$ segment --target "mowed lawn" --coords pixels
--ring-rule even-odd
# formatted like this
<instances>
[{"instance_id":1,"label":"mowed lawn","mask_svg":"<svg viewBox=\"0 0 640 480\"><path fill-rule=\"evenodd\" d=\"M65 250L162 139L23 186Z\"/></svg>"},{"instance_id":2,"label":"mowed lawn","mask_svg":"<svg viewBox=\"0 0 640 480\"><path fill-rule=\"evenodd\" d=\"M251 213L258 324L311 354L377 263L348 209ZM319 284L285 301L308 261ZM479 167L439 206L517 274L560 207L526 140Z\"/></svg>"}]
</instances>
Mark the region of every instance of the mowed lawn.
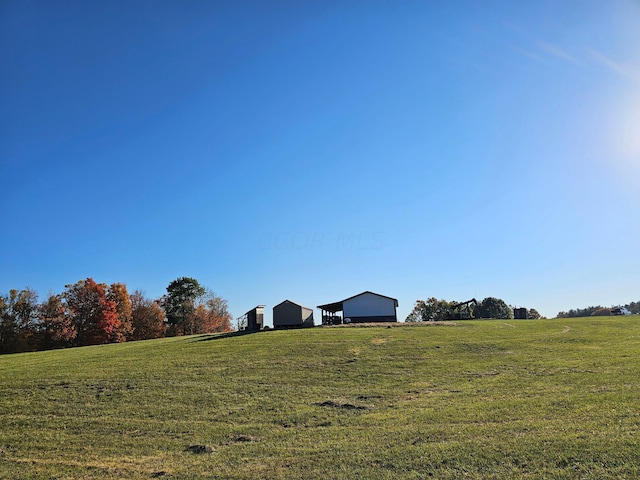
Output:
<instances>
[{"instance_id":1,"label":"mowed lawn","mask_svg":"<svg viewBox=\"0 0 640 480\"><path fill-rule=\"evenodd\" d=\"M545 478L566 479L640 478L640 316L625 317L523 321L466 321L451 325L356 328L343 327L288 331L267 331L248 335L186 337L0 357L0 479L160 478L299 479Z\"/></svg>"}]
</instances>

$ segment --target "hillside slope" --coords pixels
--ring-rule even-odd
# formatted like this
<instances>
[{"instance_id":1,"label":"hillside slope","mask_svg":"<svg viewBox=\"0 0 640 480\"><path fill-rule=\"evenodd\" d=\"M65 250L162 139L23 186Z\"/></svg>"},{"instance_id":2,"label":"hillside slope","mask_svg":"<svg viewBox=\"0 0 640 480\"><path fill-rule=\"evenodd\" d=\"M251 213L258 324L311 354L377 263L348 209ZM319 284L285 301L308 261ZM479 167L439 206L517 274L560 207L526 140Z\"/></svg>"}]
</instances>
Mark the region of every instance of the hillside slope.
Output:
<instances>
[{"instance_id":1,"label":"hillside slope","mask_svg":"<svg viewBox=\"0 0 640 480\"><path fill-rule=\"evenodd\" d=\"M184 337L0 357L0 479L35 478L218 478L241 479L286 478L583 478L640 478L640 414L637 401L640 396L640 320L636 317L592 319L460 322L452 326L409 326L398 328L319 328L295 331L269 331L245 335Z\"/></svg>"}]
</instances>

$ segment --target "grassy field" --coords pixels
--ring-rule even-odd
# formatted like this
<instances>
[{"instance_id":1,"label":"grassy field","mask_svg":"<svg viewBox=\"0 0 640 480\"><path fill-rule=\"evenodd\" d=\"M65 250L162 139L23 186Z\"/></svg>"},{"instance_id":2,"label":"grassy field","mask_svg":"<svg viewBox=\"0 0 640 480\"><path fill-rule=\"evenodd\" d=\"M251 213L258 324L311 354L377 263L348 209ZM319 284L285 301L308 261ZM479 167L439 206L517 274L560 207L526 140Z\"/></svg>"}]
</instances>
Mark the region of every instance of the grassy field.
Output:
<instances>
[{"instance_id":1,"label":"grassy field","mask_svg":"<svg viewBox=\"0 0 640 480\"><path fill-rule=\"evenodd\" d=\"M640 316L611 318L529 321L467 321L453 325L382 328L320 328L296 331L267 331L249 335L188 337L0 357L0 479L158 478L304 479L540 478L567 479L640 478Z\"/></svg>"}]
</instances>

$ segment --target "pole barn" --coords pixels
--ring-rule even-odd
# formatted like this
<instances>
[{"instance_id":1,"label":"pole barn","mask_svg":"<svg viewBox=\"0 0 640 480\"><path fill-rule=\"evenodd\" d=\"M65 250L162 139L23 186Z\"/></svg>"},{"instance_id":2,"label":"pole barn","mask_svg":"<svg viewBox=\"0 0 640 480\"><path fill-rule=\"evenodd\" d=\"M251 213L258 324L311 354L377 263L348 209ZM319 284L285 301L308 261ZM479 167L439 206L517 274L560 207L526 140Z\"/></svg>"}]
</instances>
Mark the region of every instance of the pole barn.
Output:
<instances>
[{"instance_id":1,"label":"pole barn","mask_svg":"<svg viewBox=\"0 0 640 480\"><path fill-rule=\"evenodd\" d=\"M341 301L318 306L322 313L322 321L323 325L332 325L344 323L394 322L397 322L397 314L398 300L394 298L367 291L364 292ZM342 316L338 314L342 311Z\"/></svg>"}]
</instances>

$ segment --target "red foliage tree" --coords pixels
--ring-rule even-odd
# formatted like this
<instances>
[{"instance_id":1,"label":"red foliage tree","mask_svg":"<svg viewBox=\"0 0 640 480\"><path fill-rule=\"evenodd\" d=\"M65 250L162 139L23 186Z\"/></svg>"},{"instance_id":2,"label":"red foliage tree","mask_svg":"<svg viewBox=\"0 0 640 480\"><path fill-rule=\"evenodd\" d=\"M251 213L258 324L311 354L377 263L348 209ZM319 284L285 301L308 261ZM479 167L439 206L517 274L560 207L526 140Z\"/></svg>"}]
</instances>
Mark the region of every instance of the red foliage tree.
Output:
<instances>
[{"instance_id":1,"label":"red foliage tree","mask_svg":"<svg viewBox=\"0 0 640 480\"><path fill-rule=\"evenodd\" d=\"M71 322L77 333L75 345L91 345L125 341L124 337L120 331L121 323L118 313L116 302L107 298L104 284L97 284L91 277L85 280L81 280L73 285L67 285L63 297L69 311Z\"/></svg>"},{"instance_id":2,"label":"red foliage tree","mask_svg":"<svg viewBox=\"0 0 640 480\"><path fill-rule=\"evenodd\" d=\"M117 309L117 305L115 301L109 300L105 297L100 299L100 312L97 318L97 327L94 332L93 342L98 344L118 342L123 342L126 340L121 330L121 326L122 324Z\"/></svg>"}]
</instances>

